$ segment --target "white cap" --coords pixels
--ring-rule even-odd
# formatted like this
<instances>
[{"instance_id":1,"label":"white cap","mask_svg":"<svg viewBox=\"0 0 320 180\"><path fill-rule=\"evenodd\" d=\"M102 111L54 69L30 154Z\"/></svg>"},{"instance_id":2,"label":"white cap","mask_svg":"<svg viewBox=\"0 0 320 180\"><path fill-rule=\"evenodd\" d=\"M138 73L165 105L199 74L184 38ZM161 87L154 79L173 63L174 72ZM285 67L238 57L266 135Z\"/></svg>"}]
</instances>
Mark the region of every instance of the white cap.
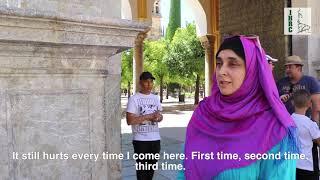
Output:
<instances>
[{"instance_id":1,"label":"white cap","mask_svg":"<svg viewBox=\"0 0 320 180\"><path fill-rule=\"evenodd\" d=\"M279 60L274 58L273 59L270 55L266 55L266 60L269 61L269 60L273 62L277 62Z\"/></svg>"}]
</instances>

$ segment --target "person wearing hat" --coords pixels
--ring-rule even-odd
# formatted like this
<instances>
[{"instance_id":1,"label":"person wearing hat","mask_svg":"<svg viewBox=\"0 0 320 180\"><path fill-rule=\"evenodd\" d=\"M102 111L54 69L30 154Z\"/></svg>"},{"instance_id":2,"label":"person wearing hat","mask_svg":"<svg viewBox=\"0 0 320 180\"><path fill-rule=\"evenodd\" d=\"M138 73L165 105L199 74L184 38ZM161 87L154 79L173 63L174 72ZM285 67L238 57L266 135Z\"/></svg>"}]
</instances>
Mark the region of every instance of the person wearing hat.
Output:
<instances>
[{"instance_id":1,"label":"person wearing hat","mask_svg":"<svg viewBox=\"0 0 320 180\"><path fill-rule=\"evenodd\" d=\"M151 93L153 86L153 82L155 79L150 72L143 72L140 76L140 91L135 94L129 98L127 106L126 114L127 124L132 126L134 152L134 154L153 154L154 158L160 151L160 136L158 124L164 118L160 112L162 109L159 97ZM157 161L157 158L147 159L144 158L136 160L136 171L138 180L151 180L153 176Z\"/></svg>"},{"instance_id":2,"label":"person wearing hat","mask_svg":"<svg viewBox=\"0 0 320 180\"><path fill-rule=\"evenodd\" d=\"M277 84L279 92L279 94L289 113L291 114L294 112L294 108L292 102L292 97L291 99L292 94L298 90L299 90L303 89L308 91L312 96L312 114L311 111L307 112L307 116L312 117L312 120L319 122L319 112L320 88L318 82L314 77L308 76L303 74L302 70L303 64L304 66L302 59L298 56L294 55L292 56L287 57L285 64L285 70L287 77L284 78L279 80Z\"/></svg>"},{"instance_id":3,"label":"person wearing hat","mask_svg":"<svg viewBox=\"0 0 320 180\"><path fill-rule=\"evenodd\" d=\"M277 85L280 97L282 101L285 105L288 112L291 114L294 112L293 99L293 94L299 90L305 90L311 94L311 103L312 101L311 109L309 108L306 113L306 116L310 118L319 124L320 98L320 89L318 81L314 77L308 76L303 74L302 70L303 64L304 66L302 59L298 56L294 55L286 58L285 66L285 70L287 77L284 78L278 81ZM315 143L312 150L313 158L313 169L317 176L319 175L318 156L318 151Z\"/></svg>"},{"instance_id":4,"label":"person wearing hat","mask_svg":"<svg viewBox=\"0 0 320 180\"><path fill-rule=\"evenodd\" d=\"M274 67L274 63L278 61L278 59L273 58L269 55L266 55L266 59L269 65L271 70L273 71Z\"/></svg>"}]
</instances>

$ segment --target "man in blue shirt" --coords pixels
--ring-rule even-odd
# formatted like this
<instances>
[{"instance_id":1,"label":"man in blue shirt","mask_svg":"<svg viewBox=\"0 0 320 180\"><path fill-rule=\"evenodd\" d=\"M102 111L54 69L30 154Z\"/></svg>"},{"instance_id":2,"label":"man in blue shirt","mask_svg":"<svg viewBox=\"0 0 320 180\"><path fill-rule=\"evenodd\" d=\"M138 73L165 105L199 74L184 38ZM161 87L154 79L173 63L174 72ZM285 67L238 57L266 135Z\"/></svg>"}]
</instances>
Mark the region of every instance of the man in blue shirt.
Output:
<instances>
[{"instance_id":1,"label":"man in blue shirt","mask_svg":"<svg viewBox=\"0 0 320 180\"><path fill-rule=\"evenodd\" d=\"M291 115L294 111L294 107L292 101L292 94L298 90L302 89L307 91L311 94L312 106L311 111L310 108L306 115L316 122L319 122L320 100L320 87L318 81L314 77L303 75L302 69L303 63L300 57L295 55L287 57L285 65L287 77L282 79L277 82L277 85L280 97L287 109Z\"/></svg>"},{"instance_id":2,"label":"man in blue shirt","mask_svg":"<svg viewBox=\"0 0 320 180\"><path fill-rule=\"evenodd\" d=\"M318 81L314 77L303 75L302 69L303 63L299 56L294 55L287 57L285 65L287 77L284 78L278 81L277 85L280 97L282 101L285 105L289 113L291 114L295 111L293 104L293 93L299 90L305 90L311 94L311 99L312 103L311 110L310 107L305 115L315 121L319 125L320 98L320 89ZM315 176L319 176L319 168L318 153L317 144L314 143L312 148L313 162L313 167L315 174Z\"/></svg>"}]
</instances>

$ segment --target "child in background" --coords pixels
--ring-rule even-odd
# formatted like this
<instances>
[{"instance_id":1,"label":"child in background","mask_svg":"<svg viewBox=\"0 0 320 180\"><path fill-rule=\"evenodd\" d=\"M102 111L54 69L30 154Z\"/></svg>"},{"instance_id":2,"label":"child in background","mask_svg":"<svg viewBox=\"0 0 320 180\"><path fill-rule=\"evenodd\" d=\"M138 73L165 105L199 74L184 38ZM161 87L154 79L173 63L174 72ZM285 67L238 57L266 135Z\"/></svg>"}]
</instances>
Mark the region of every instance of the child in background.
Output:
<instances>
[{"instance_id":1,"label":"child in background","mask_svg":"<svg viewBox=\"0 0 320 180\"><path fill-rule=\"evenodd\" d=\"M311 107L311 95L305 90L299 90L293 94L293 99L295 111L291 116L294 120L298 129L298 134L301 147L301 153L305 155L306 159L299 159L297 163L296 180L319 180L313 168L313 164L312 151L313 141L320 145L320 131L316 122L313 121L305 115L308 108Z\"/></svg>"}]
</instances>

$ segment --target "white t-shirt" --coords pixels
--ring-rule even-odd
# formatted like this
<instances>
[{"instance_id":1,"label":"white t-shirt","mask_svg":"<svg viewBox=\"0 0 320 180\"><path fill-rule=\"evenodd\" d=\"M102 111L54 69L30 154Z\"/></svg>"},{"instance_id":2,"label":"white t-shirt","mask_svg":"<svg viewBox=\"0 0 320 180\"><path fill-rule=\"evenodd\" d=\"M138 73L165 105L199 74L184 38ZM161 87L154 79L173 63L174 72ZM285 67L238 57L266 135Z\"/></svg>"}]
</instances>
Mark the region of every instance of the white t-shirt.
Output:
<instances>
[{"instance_id":1,"label":"white t-shirt","mask_svg":"<svg viewBox=\"0 0 320 180\"><path fill-rule=\"evenodd\" d=\"M313 141L311 141L320 137L320 131L317 124L309 118L306 116L294 113L291 116L293 119L298 129L298 133L301 150L301 154L305 154L306 158L307 159L299 159L297 162L297 168L310 171L313 171L313 164L312 151Z\"/></svg>"},{"instance_id":2,"label":"white t-shirt","mask_svg":"<svg viewBox=\"0 0 320 180\"><path fill-rule=\"evenodd\" d=\"M160 102L159 97L153 94L146 95L139 92L129 98L127 106L127 112L135 114L140 116L153 113L157 111L162 111L161 103ZM151 141L160 140L160 136L158 124L157 122L145 121L144 122L138 125L132 125L133 140L144 141Z\"/></svg>"}]
</instances>

